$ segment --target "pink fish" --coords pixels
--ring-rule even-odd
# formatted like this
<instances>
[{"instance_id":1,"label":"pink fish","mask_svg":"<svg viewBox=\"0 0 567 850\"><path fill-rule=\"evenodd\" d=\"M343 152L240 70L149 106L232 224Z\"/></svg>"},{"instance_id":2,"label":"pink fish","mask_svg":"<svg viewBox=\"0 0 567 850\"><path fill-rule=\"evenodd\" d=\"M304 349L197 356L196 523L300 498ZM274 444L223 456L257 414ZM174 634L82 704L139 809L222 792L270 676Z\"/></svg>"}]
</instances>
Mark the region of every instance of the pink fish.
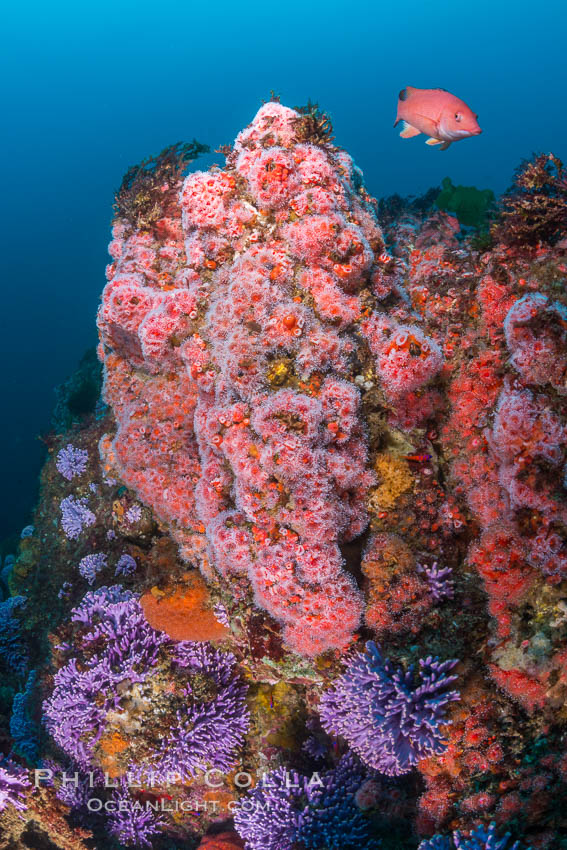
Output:
<instances>
[{"instance_id":1,"label":"pink fish","mask_svg":"<svg viewBox=\"0 0 567 850\"><path fill-rule=\"evenodd\" d=\"M460 99L443 89L420 89L408 86L399 93L395 127L401 119L404 123L400 136L404 138L411 138L423 132L430 137L425 142L429 145L441 145L441 150L447 149L452 142L482 133L477 121L478 116Z\"/></svg>"}]
</instances>

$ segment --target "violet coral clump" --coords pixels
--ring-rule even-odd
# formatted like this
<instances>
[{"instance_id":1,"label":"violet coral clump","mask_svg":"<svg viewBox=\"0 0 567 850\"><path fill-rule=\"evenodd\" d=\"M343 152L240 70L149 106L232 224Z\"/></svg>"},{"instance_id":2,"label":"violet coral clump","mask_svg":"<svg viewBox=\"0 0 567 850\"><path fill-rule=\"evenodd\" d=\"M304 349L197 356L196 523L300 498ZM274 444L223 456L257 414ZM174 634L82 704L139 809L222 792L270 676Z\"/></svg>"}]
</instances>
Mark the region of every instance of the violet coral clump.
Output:
<instances>
[{"instance_id":1,"label":"violet coral clump","mask_svg":"<svg viewBox=\"0 0 567 850\"><path fill-rule=\"evenodd\" d=\"M187 678L180 692L184 694L185 708L176 712L176 720L170 728L152 762L154 774L165 776L178 772L184 779L193 777L197 772L207 766L227 772L233 764L234 751L242 744L249 722L249 714L246 705L247 686L234 673L234 655L216 650L206 643L185 641L175 645L172 652L175 669ZM210 692L204 701L198 696L204 681L209 683Z\"/></svg>"},{"instance_id":2,"label":"violet coral clump","mask_svg":"<svg viewBox=\"0 0 567 850\"><path fill-rule=\"evenodd\" d=\"M367 774L355 757L349 753L343 757L336 767L315 779L281 767L267 775L262 783L240 799L234 810L235 827L249 850L286 850L299 845L309 850L319 850L323 847L328 850L374 850L381 845L372 837L370 824L355 803L355 794L367 778Z\"/></svg>"},{"instance_id":3,"label":"violet coral clump","mask_svg":"<svg viewBox=\"0 0 567 850\"><path fill-rule=\"evenodd\" d=\"M126 520L129 524L133 524L139 522L142 517L142 510L140 504L133 504L126 510L125 515Z\"/></svg>"},{"instance_id":4,"label":"violet coral clump","mask_svg":"<svg viewBox=\"0 0 567 850\"><path fill-rule=\"evenodd\" d=\"M72 444L68 444L66 447L61 449L58 453L56 461L56 466L61 475L68 480L72 480L75 477L79 476L85 471L88 460L88 451L83 449L75 448Z\"/></svg>"},{"instance_id":5,"label":"violet coral clump","mask_svg":"<svg viewBox=\"0 0 567 850\"><path fill-rule=\"evenodd\" d=\"M117 562L114 575L127 577L132 575L137 570L137 564L135 559L127 553L123 553Z\"/></svg>"},{"instance_id":6,"label":"violet coral clump","mask_svg":"<svg viewBox=\"0 0 567 850\"><path fill-rule=\"evenodd\" d=\"M122 845L140 847L153 847L151 839L160 833L165 821L155 814L151 808L140 802L133 799L129 793L124 781L121 786L112 796L112 801L115 805L108 816L107 823L110 834L119 840Z\"/></svg>"},{"instance_id":7,"label":"violet coral clump","mask_svg":"<svg viewBox=\"0 0 567 850\"><path fill-rule=\"evenodd\" d=\"M79 537L85 527L92 526L96 521L96 516L88 507L88 501L86 497L78 498L71 495L62 500L60 504L61 516L61 525L68 539L75 540Z\"/></svg>"},{"instance_id":8,"label":"violet coral clump","mask_svg":"<svg viewBox=\"0 0 567 850\"><path fill-rule=\"evenodd\" d=\"M452 599L454 594L453 582L451 580L452 572L452 568L448 567L439 567L436 560L432 565L417 565L418 572L425 575L432 598L436 601L440 601L445 598Z\"/></svg>"},{"instance_id":9,"label":"violet coral clump","mask_svg":"<svg viewBox=\"0 0 567 850\"><path fill-rule=\"evenodd\" d=\"M487 827L480 825L473 829L467 838L459 831L453 832L452 837L437 835L420 843L418 850L520 850L520 843L517 841L510 845L510 832L500 838L496 835L496 823L492 823Z\"/></svg>"},{"instance_id":10,"label":"violet coral clump","mask_svg":"<svg viewBox=\"0 0 567 850\"><path fill-rule=\"evenodd\" d=\"M247 687L236 674L234 656L214 649L206 643L190 642L173 643L164 633L154 630L147 622L137 598L118 585L89 592L70 616L77 629L72 658L55 675L53 694L44 704L47 728L61 748L85 770L97 767L97 744L109 731L109 724L122 716L122 722L140 724L146 731L143 742L133 737L121 755L122 766L141 781L151 775L155 781L177 773L183 778L191 778L203 767L210 766L226 772L233 764L234 752L242 742L249 723L246 701ZM152 673L160 663L160 680L164 676L175 682L175 687L164 688ZM164 735L163 726L165 716L169 716L168 729ZM144 742L156 741L152 749Z\"/></svg>"},{"instance_id":11,"label":"violet coral clump","mask_svg":"<svg viewBox=\"0 0 567 850\"><path fill-rule=\"evenodd\" d=\"M80 575L87 580L89 584L94 584L96 577L107 565L107 556L101 552L84 556L79 563L78 568Z\"/></svg>"},{"instance_id":12,"label":"violet coral clump","mask_svg":"<svg viewBox=\"0 0 567 850\"><path fill-rule=\"evenodd\" d=\"M377 646L369 640L364 653L356 653L344 672L322 696L320 706L321 724L327 732L344 737L351 747L365 763L387 775L400 775L408 772L425 756L445 751L446 743L440 731L440 725L449 723L445 716L448 703L459 698L458 692L449 688L458 677L448 674L459 661L453 659L443 662L431 657L419 660L418 681L412 665L406 672L383 659Z\"/></svg>"},{"instance_id":13,"label":"violet coral clump","mask_svg":"<svg viewBox=\"0 0 567 850\"><path fill-rule=\"evenodd\" d=\"M98 740L102 737L108 712L120 705L119 684L128 679L132 682L144 682L155 664L159 648L166 636L156 632L147 624L140 605L131 593L117 586L113 588L103 587L87 593L80 605L71 612L71 621L83 625L83 632L80 644L81 660L73 658L55 674L53 693L44 705L46 727L58 745L86 771L92 767L93 752Z\"/></svg>"},{"instance_id":14,"label":"violet coral clump","mask_svg":"<svg viewBox=\"0 0 567 850\"><path fill-rule=\"evenodd\" d=\"M299 826L300 811L298 802L302 792L302 777L294 771L289 771L283 766L265 776L265 781L239 800L233 811L236 830L245 841L249 850L282 850L293 846Z\"/></svg>"},{"instance_id":15,"label":"violet coral clump","mask_svg":"<svg viewBox=\"0 0 567 850\"><path fill-rule=\"evenodd\" d=\"M23 812L27 807L24 801L25 794L27 788L31 787L31 782L27 775L27 771L9 759L0 760L0 813L10 805Z\"/></svg>"}]
</instances>

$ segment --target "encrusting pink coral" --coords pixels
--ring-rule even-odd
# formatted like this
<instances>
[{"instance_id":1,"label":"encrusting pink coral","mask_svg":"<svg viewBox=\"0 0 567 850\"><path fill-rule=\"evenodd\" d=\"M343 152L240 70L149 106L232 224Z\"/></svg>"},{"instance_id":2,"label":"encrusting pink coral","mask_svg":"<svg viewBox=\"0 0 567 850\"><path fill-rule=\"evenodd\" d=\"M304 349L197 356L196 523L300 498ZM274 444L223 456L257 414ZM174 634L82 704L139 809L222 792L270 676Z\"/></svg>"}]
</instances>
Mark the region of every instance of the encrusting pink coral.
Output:
<instances>
[{"instance_id":1,"label":"encrusting pink coral","mask_svg":"<svg viewBox=\"0 0 567 850\"><path fill-rule=\"evenodd\" d=\"M171 213L164 240L116 222L111 245L112 264L99 315L100 355L105 365L105 398L114 410L118 428L115 438L105 437L100 446L105 460L170 527L185 559L199 565L205 575L248 576L257 602L282 624L288 646L307 655L347 646L362 616L362 597L352 576L345 571L339 545L358 536L367 525L366 498L375 476L368 464L367 436L361 412L359 387L354 382L356 356L367 339L386 393L401 398L422 387L441 369L441 348L418 327L381 314L364 322L359 292L375 277L383 242L375 214L350 157L330 145L306 143L301 131L302 114L271 101L260 109L251 125L238 136L225 168L190 174L179 189L179 223Z\"/></svg>"}]
</instances>

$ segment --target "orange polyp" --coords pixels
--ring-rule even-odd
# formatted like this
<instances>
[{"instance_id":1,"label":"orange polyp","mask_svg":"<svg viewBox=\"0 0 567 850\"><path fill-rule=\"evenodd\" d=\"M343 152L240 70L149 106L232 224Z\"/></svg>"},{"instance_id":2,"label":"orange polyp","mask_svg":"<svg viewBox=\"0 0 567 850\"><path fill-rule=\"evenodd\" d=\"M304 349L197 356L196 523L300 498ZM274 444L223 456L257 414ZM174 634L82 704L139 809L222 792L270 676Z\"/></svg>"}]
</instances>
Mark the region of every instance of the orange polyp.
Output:
<instances>
[{"instance_id":1,"label":"orange polyp","mask_svg":"<svg viewBox=\"0 0 567 850\"><path fill-rule=\"evenodd\" d=\"M289 329L293 329L296 325L297 321L296 317L292 314L287 314L283 319L283 323L285 327Z\"/></svg>"}]
</instances>

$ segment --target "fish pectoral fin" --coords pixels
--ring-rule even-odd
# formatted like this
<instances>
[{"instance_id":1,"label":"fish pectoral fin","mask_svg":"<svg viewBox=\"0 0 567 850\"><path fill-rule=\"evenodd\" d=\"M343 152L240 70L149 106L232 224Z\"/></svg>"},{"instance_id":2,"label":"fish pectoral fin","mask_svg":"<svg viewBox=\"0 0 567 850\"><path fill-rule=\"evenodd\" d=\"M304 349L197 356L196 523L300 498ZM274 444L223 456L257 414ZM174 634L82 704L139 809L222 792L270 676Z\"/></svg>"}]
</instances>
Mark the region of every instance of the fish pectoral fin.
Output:
<instances>
[{"instance_id":1,"label":"fish pectoral fin","mask_svg":"<svg viewBox=\"0 0 567 850\"><path fill-rule=\"evenodd\" d=\"M442 140L441 140L434 138L429 138L426 140L426 144L432 146L437 145L441 145L443 144Z\"/></svg>"},{"instance_id":2,"label":"fish pectoral fin","mask_svg":"<svg viewBox=\"0 0 567 850\"><path fill-rule=\"evenodd\" d=\"M396 118L396 119L393 126L395 128L401 119L400 118Z\"/></svg>"},{"instance_id":3,"label":"fish pectoral fin","mask_svg":"<svg viewBox=\"0 0 567 850\"><path fill-rule=\"evenodd\" d=\"M411 138L420 134L422 132L411 125L405 121L403 123L403 128L399 135L403 138Z\"/></svg>"},{"instance_id":4,"label":"fish pectoral fin","mask_svg":"<svg viewBox=\"0 0 567 850\"><path fill-rule=\"evenodd\" d=\"M438 149L443 150L445 150L449 148L451 144L451 142L447 141L442 144L442 146Z\"/></svg>"}]
</instances>

